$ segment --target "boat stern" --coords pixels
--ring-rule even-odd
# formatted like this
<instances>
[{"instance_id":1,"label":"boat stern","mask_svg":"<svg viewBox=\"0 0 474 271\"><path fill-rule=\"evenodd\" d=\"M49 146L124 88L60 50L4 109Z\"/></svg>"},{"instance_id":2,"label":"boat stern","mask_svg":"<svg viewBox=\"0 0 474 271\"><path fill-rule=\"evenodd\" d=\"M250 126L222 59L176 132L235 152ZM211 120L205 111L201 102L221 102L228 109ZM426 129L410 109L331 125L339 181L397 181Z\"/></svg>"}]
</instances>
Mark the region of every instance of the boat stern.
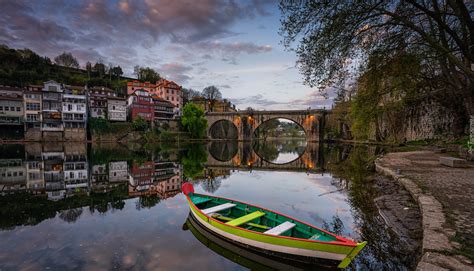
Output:
<instances>
[{"instance_id":1,"label":"boat stern","mask_svg":"<svg viewBox=\"0 0 474 271\"><path fill-rule=\"evenodd\" d=\"M367 241L363 241L365 242L358 243L356 247L354 247L354 249L342 260L338 266L338 268L346 268L351 262L366 245L367 243Z\"/></svg>"}]
</instances>

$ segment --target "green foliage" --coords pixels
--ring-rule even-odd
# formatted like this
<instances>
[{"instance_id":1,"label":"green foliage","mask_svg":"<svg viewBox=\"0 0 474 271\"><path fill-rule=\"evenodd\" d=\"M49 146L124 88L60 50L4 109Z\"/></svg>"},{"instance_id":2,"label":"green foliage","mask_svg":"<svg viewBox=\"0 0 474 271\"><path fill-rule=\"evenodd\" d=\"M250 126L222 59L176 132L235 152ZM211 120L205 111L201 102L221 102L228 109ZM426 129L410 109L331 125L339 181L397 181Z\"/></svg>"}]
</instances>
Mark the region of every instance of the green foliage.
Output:
<instances>
[{"instance_id":1,"label":"green foliage","mask_svg":"<svg viewBox=\"0 0 474 271\"><path fill-rule=\"evenodd\" d=\"M169 131L162 131L160 135L160 140L162 141L171 142L175 142L176 140L176 134Z\"/></svg>"},{"instance_id":2,"label":"green foliage","mask_svg":"<svg viewBox=\"0 0 474 271\"><path fill-rule=\"evenodd\" d=\"M111 132L111 128L110 123L108 120L100 118L89 118L88 120L88 124L90 131L92 131L98 134L102 134L109 133Z\"/></svg>"},{"instance_id":3,"label":"green foliage","mask_svg":"<svg viewBox=\"0 0 474 271\"><path fill-rule=\"evenodd\" d=\"M23 87L29 84L41 84L46 81L51 80L55 80L62 83L73 85L105 86L114 89L122 89L126 88L127 79L120 76L121 69L120 66L114 67L112 72L114 76L111 78L106 76L106 66L102 63L96 63L92 68L92 64L86 65L86 69L81 69L74 63L75 57L67 53L67 57L63 54L57 60L59 65L53 64L49 58L40 56L34 52L28 49L12 49L5 45L0 45L0 85L16 86Z\"/></svg>"},{"instance_id":4,"label":"green foliage","mask_svg":"<svg viewBox=\"0 0 474 271\"><path fill-rule=\"evenodd\" d=\"M204 145L200 144L194 144L187 146L187 149L184 155L181 157L180 162L183 168L183 175L186 177L191 179L202 176L204 171L204 164L207 160L207 153L204 147Z\"/></svg>"},{"instance_id":5,"label":"green foliage","mask_svg":"<svg viewBox=\"0 0 474 271\"><path fill-rule=\"evenodd\" d=\"M190 134L191 138L198 139L204 138L206 133L207 125L207 121L204 117L204 111L192 103L187 103L183 108L183 115L182 113L181 123L185 129Z\"/></svg>"},{"instance_id":6,"label":"green foliage","mask_svg":"<svg viewBox=\"0 0 474 271\"><path fill-rule=\"evenodd\" d=\"M420 60L417 55L409 54L403 52L390 59L383 55L374 54L369 60L368 69L358 78L358 86L356 94L351 104L351 117L353 122L351 129L356 139L361 140L367 140L374 134L376 140L387 140L387 138L383 138L379 130L378 118L383 115L388 121L387 126L392 137L391 139L397 140L397 134L402 126L403 117L401 115L405 106L410 104L419 99L421 89L417 77L420 73Z\"/></svg>"},{"instance_id":7,"label":"green foliage","mask_svg":"<svg viewBox=\"0 0 474 271\"><path fill-rule=\"evenodd\" d=\"M135 131L146 131L149 127L149 123L145 120L139 116L133 121L132 126Z\"/></svg>"}]
</instances>

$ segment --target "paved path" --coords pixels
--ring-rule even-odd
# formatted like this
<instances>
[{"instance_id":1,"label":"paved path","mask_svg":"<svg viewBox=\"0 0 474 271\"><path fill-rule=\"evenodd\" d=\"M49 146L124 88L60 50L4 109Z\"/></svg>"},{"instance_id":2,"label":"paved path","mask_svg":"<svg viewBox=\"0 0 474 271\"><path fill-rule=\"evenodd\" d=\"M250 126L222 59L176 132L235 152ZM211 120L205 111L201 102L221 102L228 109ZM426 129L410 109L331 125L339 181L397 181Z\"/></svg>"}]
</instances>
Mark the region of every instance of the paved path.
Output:
<instances>
[{"instance_id":1,"label":"paved path","mask_svg":"<svg viewBox=\"0 0 474 271\"><path fill-rule=\"evenodd\" d=\"M466 258L455 254L460 254L459 250L466 251L474 246L474 163L470 163L467 168L452 168L440 165L439 156L448 156L444 154L439 154L427 151L390 153L376 160L376 170L392 177L405 186L419 204L422 213L423 225L423 257L417 269L422 270L445 270L474 270L474 264ZM456 256L446 256L452 254Z\"/></svg>"}]
</instances>

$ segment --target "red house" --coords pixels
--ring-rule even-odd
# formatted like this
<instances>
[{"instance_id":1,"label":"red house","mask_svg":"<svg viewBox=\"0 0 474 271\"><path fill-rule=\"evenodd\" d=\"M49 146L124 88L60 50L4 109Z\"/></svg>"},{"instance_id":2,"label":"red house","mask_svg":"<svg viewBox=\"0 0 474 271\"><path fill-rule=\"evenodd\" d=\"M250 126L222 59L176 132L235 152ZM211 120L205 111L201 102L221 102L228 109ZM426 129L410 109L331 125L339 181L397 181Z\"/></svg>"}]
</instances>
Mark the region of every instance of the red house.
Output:
<instances>
[{"instance_id":1,"label":"red house","mask_svg":"<svg viewBox=\"0 0 474 271\"><path fill-rule=\"evenodd\" d=\"M127 105L129 109L131 120L133 121L140 117L147 121L152 122L154 119L154 103L152 98L149 92L145 90L141 89L137 89L129 96L128 100Z\"/></svg>"}]
</instances>

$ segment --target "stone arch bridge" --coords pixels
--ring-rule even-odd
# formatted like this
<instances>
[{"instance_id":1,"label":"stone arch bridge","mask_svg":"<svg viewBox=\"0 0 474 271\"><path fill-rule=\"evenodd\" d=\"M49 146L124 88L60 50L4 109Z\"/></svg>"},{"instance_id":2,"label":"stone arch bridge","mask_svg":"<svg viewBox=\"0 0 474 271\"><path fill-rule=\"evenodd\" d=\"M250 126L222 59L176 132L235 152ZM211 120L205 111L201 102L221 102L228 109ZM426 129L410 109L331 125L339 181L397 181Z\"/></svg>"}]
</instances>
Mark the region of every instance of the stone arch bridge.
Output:
<instances>
[{"instance_id":1,"label":"stone arch bridge","mask_svg":"<svg viewBox=\"0 0 474 271\"><path fill-rule=\"evenodd\" d=\"M326 115L331 112L323 109L310 109L308 110L286 110L264 111L247 110L234 112L207 112L205 116L208 122L207 134L209 138L217 139L213 134L213 129L215 129L217 123L222 123L227 125L220 125L221 132L220 134L225 136L218 138L223 139L252 140L255 130L262 124L273 119L286 119L297 123L304 131L306 135L306 139L310 141L319 141L323 139L323 132Z\"/></svg>"},{"instance_id":2,"label":"stone arch bridge","mask_svg":"<svg viewBox=\"0 0 474 271\"><path fill-rule=\"evenodd\" d=\"M256 152L251 142L217 141L208 146L208 157L205 165L206 169L215 169L250 170L255 169L269 171L291 171L302 172L321 173L325 171L322 145L317 142L308 142L303 151L296 159L283 163L275 163L267 160Z\"/></svg>"}]
</instances>

